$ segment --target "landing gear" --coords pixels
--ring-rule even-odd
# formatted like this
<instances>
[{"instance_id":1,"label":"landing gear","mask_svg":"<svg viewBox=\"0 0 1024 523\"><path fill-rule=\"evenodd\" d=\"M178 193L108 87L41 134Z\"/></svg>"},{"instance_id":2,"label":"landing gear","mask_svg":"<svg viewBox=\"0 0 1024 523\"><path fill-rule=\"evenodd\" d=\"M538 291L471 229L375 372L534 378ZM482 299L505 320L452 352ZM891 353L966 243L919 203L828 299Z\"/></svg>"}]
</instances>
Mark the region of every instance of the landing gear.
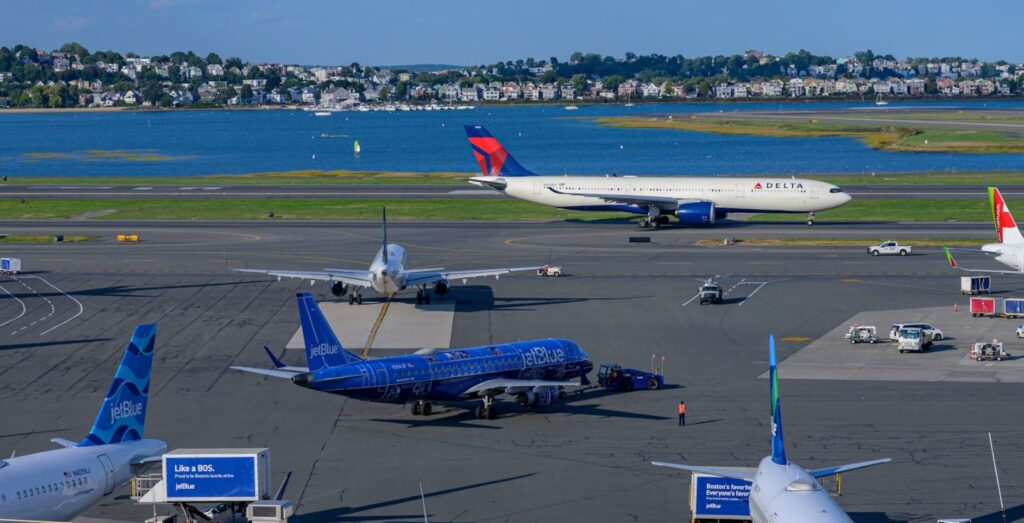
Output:
<instances>
[{"instance_id":1,"label":"landing gear","mask_svg":"<svg viewBox=\"0 0 1024 523\"><path fill-rule=\"evenodd\" d=\"M418 415L427 416L431 415L432 409L431 403L422 400L418 400L413 403L411 411L413 415Z\"/></svg>"},{"instance_id":2,"label":"landing gear","mask_svg":"<svg viewBox=\"0 0 1024 523\"><path fill-rule=\"evenodd\" d=\"M476 412L476 419L482 419L493 420L497 418L497 410L493 396L483 396L483 404L477 407Z\"/></svg>"},{"instance_id":3,"label":"landing gear","mask_svg":"<svg viewBox=\"0 0 1024 523\"><path fill-rule=\"evenodd\" d=\"M349 297L349 305L357 304L361 305L364 301L360 292L353 292Z\"/></svg>"},{"instance_id":4,"label":"landing gear","mask_svg":"<svg viewBox=\"0 0 1024 523\"><path fill-rule=\"evenodd\" d=\"M431 300L430 291L426 290L425 288L421 288L421 289L417 291L416 301L417 305L422 304L430 304Z\"/></svg>"},{"instance_id":5,"label":"landing gear","mask_svg":"<svg viewBox=\"0 0 1024 523\"><path fill-rule=\"evenodd\" d=\"M640 228L658 228L662 225L665 225L669 223L669 220L667 216L661 215L662 216L649 217L640 221L639 224Z\"/></svg>"},{"instance_id":6,"label":"landing gear","mask_svg":"<svg viewBox=\"0 0 1024 523\"><path fill-rule=\"evenodd\" d=\"M808 213L807 223L808 226L813 226L814 224L815 213L812 211Z\"/></svg>"}]
</instances>

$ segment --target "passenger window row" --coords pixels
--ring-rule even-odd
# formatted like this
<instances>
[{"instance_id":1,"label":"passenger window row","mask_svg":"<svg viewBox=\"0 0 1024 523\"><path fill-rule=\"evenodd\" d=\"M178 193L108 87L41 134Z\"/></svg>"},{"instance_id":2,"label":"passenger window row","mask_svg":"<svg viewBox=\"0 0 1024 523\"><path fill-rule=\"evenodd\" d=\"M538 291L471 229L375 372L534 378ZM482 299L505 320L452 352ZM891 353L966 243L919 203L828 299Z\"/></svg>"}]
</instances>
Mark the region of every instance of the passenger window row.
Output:
<instances>
[{"instance_id":1,"label":"passenger window row","mask_svg":"<svg viewBox=\"0 0 1024 523\"><path fill-rule=\"evenodd\" d=\"M48 493L56 492L61 489L67 489L73 487L81 486L86 484L86 478L76 478L78 479L69 480L40 486L22 490L16 492L17 499L24 499ZM4 496L3 501L6 502L6 497Z\"/></svg>"}]
</instances>

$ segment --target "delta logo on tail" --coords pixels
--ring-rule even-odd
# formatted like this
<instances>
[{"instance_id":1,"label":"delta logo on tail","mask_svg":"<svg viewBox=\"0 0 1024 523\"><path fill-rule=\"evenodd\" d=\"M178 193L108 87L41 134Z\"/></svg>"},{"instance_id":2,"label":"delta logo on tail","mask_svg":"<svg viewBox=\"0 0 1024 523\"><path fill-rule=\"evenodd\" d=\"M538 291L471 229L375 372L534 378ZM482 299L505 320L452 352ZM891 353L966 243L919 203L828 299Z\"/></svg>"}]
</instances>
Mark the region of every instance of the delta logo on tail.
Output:
<instances>
[{"instance_id":1,"label":"delta logo on tail","mask_svg":"<svg viewBox=\"0 0 1024 523\"><path fill-rule=\"evenodd\" d=\"M520 165L509 153L500 142L487 131L483 126L475 125L466 125L465 130L472 149L484 177L495 176L537 176Z\"/></svg>"}]
</instances>

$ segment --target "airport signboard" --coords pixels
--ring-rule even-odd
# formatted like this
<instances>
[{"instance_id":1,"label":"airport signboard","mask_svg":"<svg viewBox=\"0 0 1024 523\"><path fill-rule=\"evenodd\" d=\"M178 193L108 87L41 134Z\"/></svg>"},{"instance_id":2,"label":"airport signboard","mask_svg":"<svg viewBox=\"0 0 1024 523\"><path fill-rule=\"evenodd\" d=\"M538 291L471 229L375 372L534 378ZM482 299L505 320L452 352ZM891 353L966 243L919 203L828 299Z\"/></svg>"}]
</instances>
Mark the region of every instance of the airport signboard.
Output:
<instances>
[{"instance_id":1,"label":"airport signboard","mask_svg":"<svg viewBox=\"0 0 1024 523\"><path fill-rule=\"evenodd\" d=\"M265 475L258 469L260 461L258 454L241 455L221 454L208 454L176 455L172 453L164 455L163 463L166 498L168 502L198 502L257 501L261 499L261 491L266 489L259 479Z\"/></svg>"},{"instance_id":2,"label":"airport signboard","mask_svg":"<svg viewBox=\"0 0 1024 523\"><path fill-rule=\"evenodd\" d=\"M704 518L746 520L750 520L749 499L751 485L749 481L733 479L698 473L693 473L691 481L691 509L695 519Z\"/></svg>"}]
</instances>

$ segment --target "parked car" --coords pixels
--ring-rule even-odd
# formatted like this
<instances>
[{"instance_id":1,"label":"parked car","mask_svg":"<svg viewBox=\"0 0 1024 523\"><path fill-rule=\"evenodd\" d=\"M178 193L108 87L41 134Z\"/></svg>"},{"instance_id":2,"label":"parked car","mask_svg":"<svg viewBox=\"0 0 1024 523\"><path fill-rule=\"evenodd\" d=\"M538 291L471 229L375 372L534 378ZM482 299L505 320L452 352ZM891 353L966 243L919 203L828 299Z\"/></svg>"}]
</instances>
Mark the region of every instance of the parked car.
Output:
<instances>
[{"instance_id":1,"label":"parked car","mask_svg":"<svg viewBox=\"0 0 1024 523\"><path fill-rule=\"evenodd\" d=\"M906 328L913 328L920 329L925 336L926 341L931 342L936 341L940 341L944 339L944 335L942 331L929 324L919 323L895 323L890 329L890 339L895 340L898 336L899 330Z\"/></svg>"},{"instance_id":2,"label":"parked car","mask_svg":"<svg viewBox=\"0 0 1024 523\"><path fill-rule=\"evenodd\" d=\"M886 255L893 255L906 256L912 252L912 247L908 245L901 245L894 241L886 241L876 246L869 246L866 251L873 256Z\"/></svg>"}]
</instances>

